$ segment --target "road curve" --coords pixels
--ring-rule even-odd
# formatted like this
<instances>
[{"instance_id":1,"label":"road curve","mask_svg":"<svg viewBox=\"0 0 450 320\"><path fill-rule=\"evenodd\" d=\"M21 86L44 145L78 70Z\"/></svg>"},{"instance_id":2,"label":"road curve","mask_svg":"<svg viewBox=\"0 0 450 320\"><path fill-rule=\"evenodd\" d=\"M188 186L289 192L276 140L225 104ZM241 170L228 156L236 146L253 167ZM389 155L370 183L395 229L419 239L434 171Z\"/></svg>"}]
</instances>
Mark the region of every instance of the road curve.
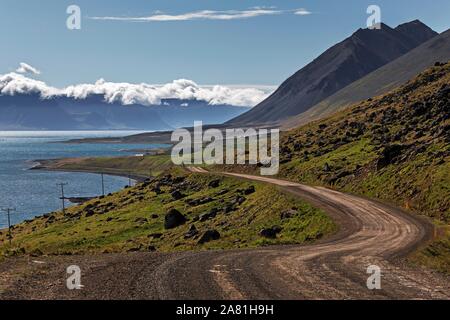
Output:
<instances>
[{"instance_id":1,"label":"road curve","mask_svg":"<svg viewBox=\"0 0 450 320\"><path fill-rule=\"evenodd\" d=\"M314 187L272 178L231 173L223 174L277 185L283 190L297 196L326 211L341 228L336 234L314 245L296 246L281 246L259 249L220 251L188 252L172 254L146 253L47 258L42 261L20 260L9 262L32 270L25 280L10 286L0 294L2 299L25 298L49 299L60 298L121 299L428 299L450 299L449 277L426 270L409 266L401 259L431 237L432 226L423 220L393 207L371 200L320 187ZM65 268L71 263L80 265L83 271L83 290L68 291L65 287ZM381 289L369 290L367 286L367 268L373 264L381 269ZM206 172L200 168L190 168L194 172ZM4 264L0 268L0 273L10 267Z\"/></svg>"}]
</instances>

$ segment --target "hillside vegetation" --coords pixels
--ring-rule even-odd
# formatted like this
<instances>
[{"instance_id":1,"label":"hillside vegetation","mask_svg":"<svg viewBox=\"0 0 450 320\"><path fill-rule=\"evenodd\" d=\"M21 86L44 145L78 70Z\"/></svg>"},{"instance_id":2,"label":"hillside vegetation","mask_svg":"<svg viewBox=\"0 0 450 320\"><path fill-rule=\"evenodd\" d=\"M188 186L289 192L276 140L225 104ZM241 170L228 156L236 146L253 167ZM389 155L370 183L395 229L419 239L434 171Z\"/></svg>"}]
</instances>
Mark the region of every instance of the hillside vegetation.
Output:
<instances>
[{"instance_id":1,"label":"hillside vegetation","mask_svg":"<svg viewBox=\"0 0 450 320\"><path fill-rule=\"evenodd\" d=\"M438 227L438 240L430 246L418 253L416 257L442 270L450 271L450 238L449 234L450 210L450 63L442 64L438 63L401 87L385 95L369 99L321 121L317 121L285 133L280 142L281 163L279 177L308 184L325 186L390 202L409 210L425 215L433 219ZM259 173L257 166L229 166L224 169L229 170Z\"/></svg>"},{"instance_id":2,"label":"hillside vegetation","mask_svg":"<svg viewBox=\"0 0 450 320\"><path fill-rule=\"evenodd\" d=\"M62 171L89 172L96 173L102 172L106 174L140 177L151 177L157 176L173 167L170 156L165 154L157 154L159 155L136 156L112 157L75 158L60 159L52 160L42 160L40 166L33 168L38 169Z\"/></svg>"},{"instance_id":3,"label":"hillside vegetation","mask_svg":"<svg viewBox=\"0 0 450 320\"><path fill-rule=\"evenodd\" d=\"M187 174L179 170L172 170L170 174L165 174L152 181L147 181L114 194L95 199L82 205L68 208L65 215L61 212L51 213L17 225L13 229L13 246L8 245L6 229L0 232L0 252L7 256L19 254L30 254L36 256L44 254L66 254L141 251L159 251L166 252L182 250L223 249L254 247L275 244L292 244L316 240L337 229L325 213L269 185L249 182L229 177L197 174Z\"/></svg>"}]
</instances>

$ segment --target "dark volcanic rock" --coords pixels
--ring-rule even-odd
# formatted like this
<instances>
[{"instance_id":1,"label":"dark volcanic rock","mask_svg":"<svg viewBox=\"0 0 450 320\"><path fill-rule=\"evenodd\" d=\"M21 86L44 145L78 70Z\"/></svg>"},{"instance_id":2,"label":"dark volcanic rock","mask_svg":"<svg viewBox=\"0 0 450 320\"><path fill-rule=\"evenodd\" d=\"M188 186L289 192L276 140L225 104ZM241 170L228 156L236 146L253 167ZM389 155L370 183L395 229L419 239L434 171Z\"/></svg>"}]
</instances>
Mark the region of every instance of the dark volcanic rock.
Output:
<instances>
[{"instance_id":1,"label":"dark volcanic rock","mask_svg":"<svg viewBox=\"0 0 450 320\"><path fill-rule=\"evenodd\" d=\"M220 239L220 233L216 230L208 230L202 235L198 242L199 244L203 244L211 241Z\"/></svg>"},{"instance_id":2,"label":"dark volcanic rock","mask_svg":"<svg viewBox=\"0 0 450 320\"><path fill-rule=\"evenodd\" d=\"M229 213L236 210L236 209L233 204L229 204L225 205L225 206L223 210L224 210L224 213Z\"/></svg>"},{"instance_id":3,"label":"dark volcanic rock","mask_svg":"<svg viewBox=\"0 0 450 320\"><path fill-rule=\"evenodd\" d=\"M141 217L137 218L136 218L134 222L136 223L143 224L147 223L149 221L145 218Z\"/></svg>"},{"instance_id":4,"label":"dark volcanic rock","mask_svg":"<svg viewBox=\"0 0 450 320\"><path fill-rule=\"evenodd\" d=\"M292 209L292 210L283 211L280 215L280 217L283 221L283 219L287 219L291 218L297 214L297 211Z\"/></svg>"},{"instance_id":5,"label":"dark volcanic rock","mask_svg":"<svg viewBox=\"0 0 450 320\"><path fill-rule=\"evenodd\" d=\"M207 185L212 188L217 188L220 184L220 180L218 179L214 180L213 180Z\"/></svg>"},{"instance_id":6,"label":"dark volcanic rock","mask_svg":"<svg viewBox=\"0 0 450 320\"><path fill-rule=\"evenodd\" d=\"M255 191L255 187L253 186L249 186L248 188L244 190L244 194L247 195L253 194Z\"/></svg>"},{"instance_id":7,"label":"dark volcanic rock","mask_svg":"<svg viewBox=\"0 0 450 320\"><path fill-rule=\"evenodd\" d=\"M282 228L278 226L274 226L270 228L263 229L260 231L260 235L266 238L268 238L272 239L276 238L277 234L281 232Z\"/></svg>"},{"instance_id":8,"label":"dark volcanic rock","mask_svg":"<svg viewBox=\"0 0 450 320\"><path fill-rule=\"evenodd\" d=\"M162 233L154 233L147 236L150 238L158 239L162 237Z\"/></svg>"},{"instance_id":9,"label":"dark volcanic rock","mask_svg":"<svg viewBox=\"0 0 450 320\"><path fill-rule=\"evenodd\" d=\"M194 237L199 233L196 227L194 226L196 225L191 225L190 229L189 230L184 236L185 239L188 239Z\"/></svg>"},{"instance_id":10,"label":"dark volcanic rock","mask_svg":"<svg viewBox=\"0 0 450 320\"><path fill-rule=\"evenodd\" d=\"M244 202L245 202L246 198L242 196L237 196L233 202L231 203L235 204L240 205Z\"/></svg>"},{"instance_id":11,"label":"dark volcanic rock","mask_svg":"<svg viewBox=\"0 0 450 320\"><path fill-rule=\"evenodd\" d=\"M216 216L218 212L217 208L212 208L210 212L200 215L199 220L202 222L206 221L215 217L217 217Z\"/></svg>"},{"instance_id":12,"label":"dark volcanic rock","mask_svg":"<svg viewBox=\"0 0 450 320\"><path fill-rule=\"evenodd\" d=\"M380 157L377 162L377 170L379 170L385 167L390 164L395 162L396 158L398 158L407 147L408 146L397 144L392 144L394 145L389 145L384 148Z\"/></svg>"},{"instance_id":13,"label":"dark volcanic rock","mask_svg":"<svg viewBox=\"0 0 450 320\"><path fill-rule=\"evenodd\" d=\"M174 200L178 200L184 197L184 195L178 190L176 190L172 192L171 195Z\"/></svg>"},{"instance_id":14,"label":"dark volcanic rock","mask_svg":"<svg viewBox=\"0 0 450 320\"><path fill-rule=\"evenodd\" d=\"M165 221L164 225L165 229L171 229L179 226L185 224L186 220L185 216L181 214L178 210L174 209L170 209L168 213L167 213L165 217Z\"/></svg>"},{"instance_id":15,"label":"dark volcanic rock","mask_svg":"<svg viewBox=\"0 0 450 320\"><path fill-rule=\"evenodd\" d=\"M95 212L92 210L87 210L86 215L84 216L89 217L95 215Z\"/></svg>"}]
</instances>

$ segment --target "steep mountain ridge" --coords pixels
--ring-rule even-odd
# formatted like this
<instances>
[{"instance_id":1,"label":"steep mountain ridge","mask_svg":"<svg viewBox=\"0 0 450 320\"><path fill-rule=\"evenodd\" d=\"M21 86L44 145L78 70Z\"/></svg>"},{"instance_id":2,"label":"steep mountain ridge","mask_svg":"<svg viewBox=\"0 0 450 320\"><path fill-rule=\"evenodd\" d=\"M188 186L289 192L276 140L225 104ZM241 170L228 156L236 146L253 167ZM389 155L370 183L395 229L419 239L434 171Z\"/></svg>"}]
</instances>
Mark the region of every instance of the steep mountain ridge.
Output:
<instances>
[{"instance_id":1,"label":"steep mountain ridge","mask_svg":"<svg viewBox=\"0 0 450 320\"><path fill-rule=\"evenodd\" d=\"M434 64L436 62L450 60L450 30L448 30L426 42L390 63L376 70L364 77L347 86L309 109L305 112L299 115L283 121L282 126L285 129L292 129L308 122L322 118L350 105L357 102L376 96L384 94L406 82Z\"/></svg>"},{"instance_id":2,"label":"steep mountain ridge","mask_svg":"<svg viewBox=\"0 0 450 320\"><path fill-rule=\"evenodd\" d=\"M438 34L420 22L414 21L399 26L395 30L384 24L378 30L360 29L348 38L330 48L309 64L297 72L283 83L271 96L249 111L231 120L226 124L251 124L278 121L300 114L327 97L382 66L394 60L416 47L423 42L432 38Z\"/></svg>"}]
</instances>

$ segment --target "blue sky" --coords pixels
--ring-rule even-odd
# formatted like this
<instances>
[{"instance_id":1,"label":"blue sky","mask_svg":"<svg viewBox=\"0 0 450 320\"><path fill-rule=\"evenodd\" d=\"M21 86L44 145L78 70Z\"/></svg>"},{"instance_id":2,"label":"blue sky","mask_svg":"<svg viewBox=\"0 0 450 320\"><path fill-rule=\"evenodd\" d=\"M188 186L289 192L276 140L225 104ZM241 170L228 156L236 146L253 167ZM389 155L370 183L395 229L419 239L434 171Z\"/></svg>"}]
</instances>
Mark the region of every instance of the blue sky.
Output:
<instances>
[{"instance_id":1,"label":"blue sky","mask_svg":"<svg viewBox=\"0 0 450 320\"><path fill-rule=\"evenodd\" d=\"M44 0L40 1L18 0L0 0L0 38L2 42L0 65L0 74L16 70L20 62L25 62L39 69L42 73L36 77L54 86L90 82L103 78L109 81L159 84L182 78L193 80L200 84L233 84L276 85L335 43L342 40L366 24L368 4L378 4L382 10L382 21L392 26L418 18L438 32L448 29L450 19L450 0L421 1L415 0L371 0L325 1L321 0L263 1L229 0L217 1L207 0L191 1L151 0L88 0ZM230 10L245 11L255 7L263 7L280 13L230 20L199 19L195 20L134 22L130 21L93 20L88 17L148 17L154 15L181 15L204 10L225 11ZM71 31L66 28L66 7L71 4L77 4L82 10L82 30ZM309 11L310 15L295 15L293 10L302 8Z\"/></svg>"}]
</instances>

